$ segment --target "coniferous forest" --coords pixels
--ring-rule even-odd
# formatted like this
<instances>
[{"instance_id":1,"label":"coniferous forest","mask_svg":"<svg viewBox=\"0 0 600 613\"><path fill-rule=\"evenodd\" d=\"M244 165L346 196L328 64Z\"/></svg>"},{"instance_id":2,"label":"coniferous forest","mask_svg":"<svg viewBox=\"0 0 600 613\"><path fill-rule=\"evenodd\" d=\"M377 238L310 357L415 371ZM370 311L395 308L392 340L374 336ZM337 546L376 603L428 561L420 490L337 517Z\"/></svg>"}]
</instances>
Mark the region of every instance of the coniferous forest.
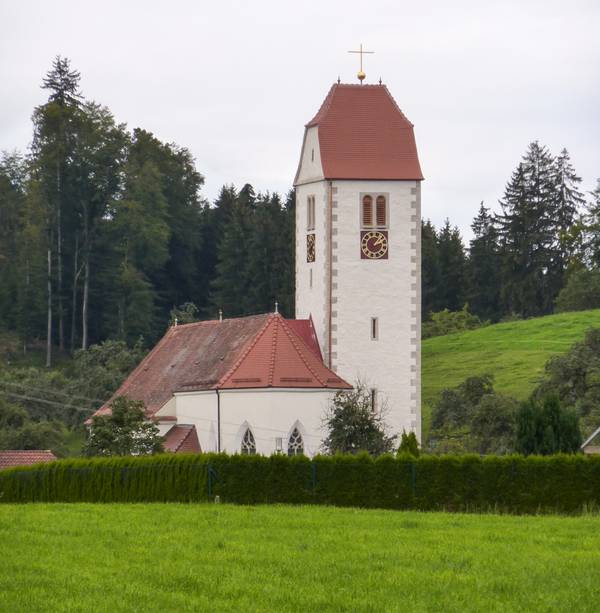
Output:
<instances>
[{"instance_id":1,"label":"coniferous forest","mask_svg":"<svg viewBox=\"0 0 600 613\"><path fill-rule=\"evenodd\" d=\"M157 340L175 315L182 319L215 317L220 309L229 317L272 310L277 299L284 315L293 316L294 272L294 194L256 194L251 185L223 185L217 200L209 204L201 194L203 178L187 148L160 141L147 131L117 123L108 108L83 97L80 75L65 58L56 57L41 85L48 99L32 111L32 144L26 154L4 152L0 161L0 327L17 332L24 352L33 343L46 345L48 367L54 353L72 352L107 339L121 339L131 345L142 337L146 346ZM579 289L565 303L583 302L582 309L594 305L595 296L580 296L582 286L598 288L595 276L600 265L600 187L587 195L565 149L555 156L538 141L531 143L508 182L496 214L482 202L472 224L473 238L466 246L458 229L448 221L438 229L429 220L422 223L423 318L442 310L459 311L467 304L470 311L484 320L497 321L507 317L528 317L551 313L570 278Z\"/></svg>"},{"instance_id":2,"label":"coniferous forest","mask_svg":"<svg viewBox=\"0 0 600 613\"><path fill-rule=\"evenodd\" d=\"M69 454L69 435L103 402L176 318L181 323L198 319L237 316L272 311L276 300L283 315L294 317L294 194L256 193L251 185L224 185L214 203L202 197L203 177L188 149L176 144L162 142L146 130L117 123L109 108L85 98L80 75L65 58L56 57L41 84L46 100L32 111L32 144L26 152L4 152L0 158L0 346L4 359L0 365L0 448L49 448ZM508 181L496 212L482 202L472 224L473 237L468 245L449 219L438 229L428 220L422 222L422 283L424 335L428 325L444 334L446 309L460 326L472 327L476 322L533 317L555 311L600 307L600 186L586 194L565 150L555 155L537 141L531 143Z\"/></svg>"}]
</instances>

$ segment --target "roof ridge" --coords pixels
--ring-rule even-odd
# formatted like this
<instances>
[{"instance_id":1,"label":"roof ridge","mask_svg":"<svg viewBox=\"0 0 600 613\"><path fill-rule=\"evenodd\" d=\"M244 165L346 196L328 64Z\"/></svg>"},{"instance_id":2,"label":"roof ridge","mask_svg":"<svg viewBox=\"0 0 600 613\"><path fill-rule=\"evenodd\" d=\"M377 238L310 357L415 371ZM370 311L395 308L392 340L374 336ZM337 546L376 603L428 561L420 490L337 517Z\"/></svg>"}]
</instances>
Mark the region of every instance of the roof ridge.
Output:
<instances>
[{"instance_id":1,"label":"roof ridge","mask_svg":"<svg viewBox=\"0 0 600 613\"><path fill-rule=\"evenodd\" d=\"M239 357L230 368L211 389L219 389L229 378L238 367L258 341L264 334L266 330L276 316L277 315L269 314L263 326L242 350Z\"/></svg>"},{"instance_id":2,"label":"roof ridge","mask_svg":"<svg viewBox=\"0 0 600 613\"><path fill-rule=\"evenodd\" d=\"M223 319L217 319L203 320L194 322L190 322L185 324L179 324L175 326L171 326L171 328L180 328L187 327L196 326L204 324L220 324L225 322L234 321L238 321L244 319L257 319L270 315L267 313L259 313L252 315L248 315L237 317L231 317Z\"/></svg>"},{"instance_id":3,"label":"roof ridge","mask_svg":"<svg viewBox=\"0 0 600 613\"><path fill-rule=\"evenodd\" d=\"M403 119L409 123L412 128L414 128L414 124L409 120L400 108L397 102L394 97L389 90L386 85L384 85L380 86L384 89L390 99L397 110L403 118Z\"/></svg>"},{"instance_id":4,"label":"roof ridge","mask_svg":"<svg viewBox=\"0 0 600 613\"><path fill-rule=\"evenodd\" d=\"M297 344L298 339L302 345L305 345L304 341L298 337L282 318L283 327L290 341L293 345L307 369L308 369L319 383L327 388L327 383L322 380L314 370L308 363L303 352L301 347ZM322 365L327 368L324 364Z\"/></svg>"},{"instance_id":5,"label":"roof ridge","mask_svg":"<svg viewBox=\"0 0 600 613\"><path fill-rule=\"evenodd\" d=\"M271 352L268 377L267 382L269 387L273 387L273 382L275 366L275 360L277 348L278 328L277 321L282 318L275 318L275 325L271 347Z\"/></svg>"}]
</instances>

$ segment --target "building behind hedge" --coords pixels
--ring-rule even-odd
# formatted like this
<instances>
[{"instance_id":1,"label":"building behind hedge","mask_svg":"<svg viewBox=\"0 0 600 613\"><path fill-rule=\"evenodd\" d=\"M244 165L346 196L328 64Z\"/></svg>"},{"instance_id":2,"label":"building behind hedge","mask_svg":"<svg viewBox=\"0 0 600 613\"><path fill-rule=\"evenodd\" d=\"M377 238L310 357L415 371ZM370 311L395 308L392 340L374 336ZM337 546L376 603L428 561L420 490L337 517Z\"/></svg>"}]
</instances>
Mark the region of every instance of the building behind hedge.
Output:
<instances>
[{"instance_id":1,"label":"building behind hedge","mask_svg":"<svg viewBox=\"0 0 600 613\"><path fill-rule=\"evenodd\" d=\"M157 423L168 450L176 452L217 451L270 454L278 450L294 455L299 454L313 455L318 451L323 437L322 426L323 416L334 394L351 386L324 365L311 320L286 320L279 313L239 318L207 321L171 327L160 341L118 389L115 396L124 396L144 402L148 417ZM110 401L96 413L101 414L110 412Z\"/></svg>"},{"instance_id":2,"label":"building behind hedge","mask_svg":"<svg viewBox=\"0 0 600 613\"><path fill-rule=\"evenodd\" d=\"M173 327L117 392L145 402L149 418L157 420L169 450L196 450L270 454L276 451L316 454L325 435L321 426L328 405L336 392L351 387L347 382L360 380L369 390L373 412L386 408L386 420L393 433L414 432L420 440L421 428L420 388L421 290L420 267L420 184L422 177L412 125L393 99L386 85L363 85L364 74L359 73L360 85L335 83L317 113L306 126L296 178L295 303L296 320L286 320L274 314Z\"/></svg>"}]
</instances>

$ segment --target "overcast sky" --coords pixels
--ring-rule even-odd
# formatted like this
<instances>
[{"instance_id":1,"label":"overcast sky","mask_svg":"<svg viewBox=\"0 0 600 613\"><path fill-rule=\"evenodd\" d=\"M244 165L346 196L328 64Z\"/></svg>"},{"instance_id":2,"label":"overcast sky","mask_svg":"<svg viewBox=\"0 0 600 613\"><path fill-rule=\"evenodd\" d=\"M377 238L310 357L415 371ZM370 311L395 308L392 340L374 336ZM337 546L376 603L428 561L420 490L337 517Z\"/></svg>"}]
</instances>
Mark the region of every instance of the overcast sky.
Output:
<instances>
[{"instance_id":1,"label":"overcast sky","mask_svg":"<svg viewBox=\"0 0 600 613\"><path fill-rule=\"evenodd\" d=\"M285 192L292 186L305 123L313 116L335 79L356 83L357 57L346 52L361 44L377 53L366 58L367 83L383 79L407 117L414 123L423 174L423 215L440 225L447 216L466 233L481 200L495 207L509 176L531 140L538 139L555 153L566 146L586 190L591 190L600 174L600 4L597 0L469 2L348 1L181 1L19 1L0 0L0 150L26 149L31 139L31 110L47 98L39 86L55 55L67 56L82 75L83 95L109 107L119 122L149 130L162 140L190 148L206 181L203 194L212 201L223 183L252 183L256 189Z\"/></svg>"}]
</instances>

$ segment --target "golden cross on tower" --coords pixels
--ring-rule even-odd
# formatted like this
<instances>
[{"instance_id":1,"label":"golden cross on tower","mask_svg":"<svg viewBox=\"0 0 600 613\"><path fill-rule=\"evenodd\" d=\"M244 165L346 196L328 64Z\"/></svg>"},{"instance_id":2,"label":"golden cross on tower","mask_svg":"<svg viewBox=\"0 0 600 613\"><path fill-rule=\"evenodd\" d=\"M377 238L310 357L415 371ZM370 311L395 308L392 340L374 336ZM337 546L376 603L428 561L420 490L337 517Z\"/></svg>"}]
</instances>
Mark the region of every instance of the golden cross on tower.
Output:
<instances>
[{"instance_id":1,"label":"golden cross on tower","mask_svg":"<svg viewBox=\"0 0 600 613\"><path fill-rule=\"evenodd\" d=\"M373 54L376 52L370 51L364 51L361 42L359 51L352 50L347 53L353 53L360 54L360 69L357 76L362 85L362 83L366 76L365 72L363 70L363 54Z\"/></svg>"}]
</instances>

